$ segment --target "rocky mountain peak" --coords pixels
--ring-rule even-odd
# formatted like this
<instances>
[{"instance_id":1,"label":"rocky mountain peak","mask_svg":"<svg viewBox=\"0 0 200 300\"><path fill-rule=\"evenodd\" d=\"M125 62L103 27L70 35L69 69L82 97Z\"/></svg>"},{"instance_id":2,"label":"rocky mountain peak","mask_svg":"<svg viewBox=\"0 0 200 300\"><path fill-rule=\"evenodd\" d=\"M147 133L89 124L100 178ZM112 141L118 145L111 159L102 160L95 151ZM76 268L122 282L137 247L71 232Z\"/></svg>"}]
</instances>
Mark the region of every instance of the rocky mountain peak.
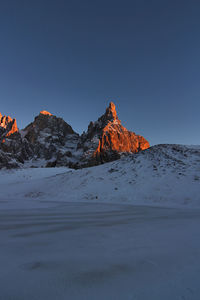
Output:
<instances>
[{"instance_id":1,"label":"rocky mountain peak","mask_svg":"<svg viewBox=\"0 0 200 300\"><path fill-rule=\"evenodd\" d=\"M114 122L112 123L117 123L121 124L120 120L118 118L115 105L113 102L110 102L109 106L106 109L105 113L94 123L93 123L95 127L103 128L104 127L108 124ZM90 126L91 128L91 123Z\"/></svg>"},{"instance_id":2,"label":"rocky mountain peak","mask_svg":"<svg viewBox=\"0 0 200 300\"><path fill-rule=\"evenodd\" d=\"M82 145L81 145L84 150L84 155L85 159L91 161L91 164L96 164L101 163L119 158L121 153L135 153L139 151L144 150L150 147L149 143L146 139L139 135L137 135L133 132L129 131L124 127L122 126L121 122L118 118L116 111L116 108L113 102L111 102L106 110L105 114L100 117L96 122L91 122L88 127L88 130L86 134L82 135Z\"/></svg>"},{"instance_id":3,"label":"rocky mountain peak","mask_svg":"<svg viewBox=\"0 0 200 300\"><path fill-rule=\"evenodd\" d=\"M12 122L12 118L9 116L1 116L0 125L2 127L6 129L9 123Z\"/></svg>"},{"instance_id":4,"label":"rocky mountain peak","mask_svg":"<svg viewBox=\"0 0 200 300\"><path fill-rule=\"evenodd\" d=\"M45 110L41 111L40 110L40 114L50 116L51 116L53 115L49 112Z\"/></svg>"},{"instance_id":5,"label":"rocky mountain peak","mask_svg":"<svg viewBox=\"0 0 200 300\"><path fill-rule=\"evenodd\" d=\"M108 120L114 120L118 119L115 105L113 102L110 102L109 106L106 110L106 111L105 115Z\"/></svg>"},{"instance_id":6,"label":"rocky mountain peak","mask_svg":"<svg viewBox=\"0 0 200 300\"><path fill-rule=\"evenodd\" d=\"M1 132L1 136L6 137L7 137L19 131L17 125L16 119L13 119L9 116L2 116L1 112L0 115L0 122Z\"/></svg>"},{"instance_id":7,"label":"rocky mountain peak","mask_svg":"<svg viewBox=\"0 0 200 300\"><path fill-rule=\"evenodd\" d=\"M39 138L39 136L48 137L49 140L53 137L64 137L69 134L75 134L75 133L70 125L65 122L62 118L57 117L46 111L41 111L39 115L35 117L34 122L30 123L23 131L26 132L25 136L28 140L31 136L31 142L32 142L36 141L34 140Z\"/></svg>"},{"instance_id":8,"label":"rocky mountain peak","mask_svg":"<svg viewBox=\"0 0 200 300\"><path fill-rule=\"evenodd\" d=\"M61 118L54 115L46 111L41 111L39 115L35 117L34 121L27 126L21 133L24 138L28 142L30 146L33 151L33 158L37 160L38 159L43 159L46 161L46 165L50 166L61 165L68 165L73 158L73 153L75 153L77 147L79 136L72 128L72 127Z\"/></svg>"}]
</instances>

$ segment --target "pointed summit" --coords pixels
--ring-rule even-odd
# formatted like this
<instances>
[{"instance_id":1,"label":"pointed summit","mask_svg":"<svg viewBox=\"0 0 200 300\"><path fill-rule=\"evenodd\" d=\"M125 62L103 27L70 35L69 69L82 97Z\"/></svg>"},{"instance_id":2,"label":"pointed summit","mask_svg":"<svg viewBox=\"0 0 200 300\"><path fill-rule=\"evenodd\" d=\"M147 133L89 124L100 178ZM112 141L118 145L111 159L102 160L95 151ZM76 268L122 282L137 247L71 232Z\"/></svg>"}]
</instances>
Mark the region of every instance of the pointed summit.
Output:
<instances>
[{"instance_id":1,"label":"pointed summit","mask_svg":"<svg viewBox=\"0 0 200 300\"><path fill-rule=\"evenodd\" d=\"M95 127L100 127L102 128L106 126L107 124L116 123L121 124L120 120L118 118L115 105L113 102L110 102L109 106L106 109L105 113L95 122L93 123L92 121L91 124L89 126L90 128L92 123Z\"/></svg>"},{"instance_id":2,"label":"pointed summit","mask_svg":"<svg viewBox=\"0 0 200 300\"><path fill-rule=\"evenodd\" d=\"M107 119L112 120L118 119L115 105L113 102L110 102L109 106L106 110L105 116L106 114Z\"/></svg>"},{"instance_id":3,"label":"pointed summit","mask_svg":"<svg viewBox=\"0 0 200 300\"><path fill-rule=\"evenodd\" d=\"M129 131L124 127L122 126L121 122L118 118L116 111L115 105L112 101L106 110L105 114L100 117L96 122L92 122L89 124L87 133L82 135L82 147L84 150L84 156L87 160L91 160L91 164L96 164L101 163L119 158L121 153L135 153L139 151L144 150L150 147L149 143L146 139L139 135L137 135L133 132Z\"/></svg>"}]
</instances>

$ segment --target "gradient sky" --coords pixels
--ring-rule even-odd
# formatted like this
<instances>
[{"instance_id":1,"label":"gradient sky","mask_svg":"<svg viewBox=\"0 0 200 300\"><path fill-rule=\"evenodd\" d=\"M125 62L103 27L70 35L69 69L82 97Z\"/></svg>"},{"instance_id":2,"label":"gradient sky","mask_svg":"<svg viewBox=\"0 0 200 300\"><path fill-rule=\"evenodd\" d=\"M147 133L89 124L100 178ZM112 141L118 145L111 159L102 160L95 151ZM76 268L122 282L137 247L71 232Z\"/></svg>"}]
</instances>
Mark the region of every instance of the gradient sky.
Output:
<instances>
[{"instance_id":1,"label":"gradient sky","mask_svg":"<svg viewBox=\"0 0 200 300\"><path fill-rule=\"evenodd\" d=\"M124 126L148 139L151 144L163 143L200 144L200 0L145 0L117 1L103 0L99 1L75 0L0 0L0 112L16 118L20 129L30 123L39 111L45 109L58 116L62 117L79 133L86 129L90 121L95 120L104 113L106 107L111 100L116 104L118 115Z\"/></svg>"}]
</instances>

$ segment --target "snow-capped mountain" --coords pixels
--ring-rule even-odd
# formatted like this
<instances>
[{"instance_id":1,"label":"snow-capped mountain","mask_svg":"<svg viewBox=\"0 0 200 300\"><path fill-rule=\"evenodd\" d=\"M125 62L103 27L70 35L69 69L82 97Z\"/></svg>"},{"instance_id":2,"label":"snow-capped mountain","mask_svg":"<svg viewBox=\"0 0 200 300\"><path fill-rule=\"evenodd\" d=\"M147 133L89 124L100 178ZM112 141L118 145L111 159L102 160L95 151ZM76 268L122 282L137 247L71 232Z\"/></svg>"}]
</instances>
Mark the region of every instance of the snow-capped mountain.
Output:
<instances>
[{"instance_id":1,"label":"snow-capped mountain","mask_svg":"<svg viewBox=\"0 0 200 300\"><path fill-rule=\"evenodd\" d=\"M31 161L33 164L39 161L45 166L51 167L64 165L64 166L77 162L77 145L80 139L78 134L74 132L71 126L65 122L62 118L59 118L46 111L41 111L40 113L31 124L28 125L25 129L20 132L24 139L26 139L31 146L33 150L33 154L31 158Z\"/></svg>"},{"instance_id":2,"label":"snow-capped mountain","mask_svg":"<svg viewBox=\"0 0 200 300\"><path fill-rule=\"evenodd\" d=\"M39 115L24 129L19 131L16 124L16 120L8 117L2 117L1 127L0 156L0 168L33 167L43 167L68 166L73 168L77 168L97 165L106 162L119 159L122 153L134 153L149 148L149 143L141 136L137 135L133 132L128 131L121 123L117 116L115 105L111 102L105 113L95 123L91 122L88 127L88 131L80 136L74 131L70 125L63 120L46 111L41 111Z\"/></svg>"}]
</instances>

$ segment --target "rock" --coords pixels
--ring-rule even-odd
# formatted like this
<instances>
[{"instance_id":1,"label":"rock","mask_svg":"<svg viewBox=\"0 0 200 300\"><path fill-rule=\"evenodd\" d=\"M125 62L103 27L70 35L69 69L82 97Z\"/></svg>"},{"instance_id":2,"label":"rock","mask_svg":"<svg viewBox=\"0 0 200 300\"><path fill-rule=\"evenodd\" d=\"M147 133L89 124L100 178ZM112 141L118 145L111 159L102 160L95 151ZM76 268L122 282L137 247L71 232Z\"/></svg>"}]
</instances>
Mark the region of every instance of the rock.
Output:
<instances>
[{"instance_id":1,"label":"rock","mask_svg":"<svg viewBox=\"0 0 200 300\"><path fill-rule=\"evenodd\" d=\"M41 113L40 114L51 116L53 115L49 112L44 110L39 112Z\"/></svg>"},{"instance_id":2,"label":"rock","mask_svg":"<svg viewBox=\"0 0 200 300\"><path fill-rule=\"evenodd\" d=\"M16 119L13 119L9 116L2 116L1 112L0 114L0 126L1 130L0 135L1 133L1 139L8 137L13 134L18 132L19 131L17 125Z\"/></svg>"},{"instance_id":3,"label":"rock","mask_svg":"<svg viewBox=\"0 0 200 300\"><path fill-rule=\"evenodd\" d=\"M119 159L122 153L134 153L149 148L149 144L147 140L141 136L129 131L123 126L118 118L114 103L111 102L105 113L95 122L90 122L87 132L84 132L81 137L73 130L71 126L62 119L55 116L47 111L43 110L26 128L20 131L18 129L16 120L9 117L0 115L0 168L5 167L9 168L14 167L22 167L28 160L33 167L39 165L44 167L67 166L76 169L84 167L89 167L114 160Z\"/></svg>"},{"instance_id":4,"label":"rock","mask_svg":"<svg viewBox=\"0 0 200 300\"><path fill-rule=\"evenodd\" d=\"M18 168L19 166L19 165L16 160L15 160L11 154L4 153L1 149L0 152L0 169L3 168L10 169L14 168Z\"/></svg>"},{"instance_id":5,"label":"rock","mask_svg":"<svg viewBox=\"0 0 200 300\"><path fill-rule=\"evenodd\" d=\"M23 135L25 139L29 142L34 150L34 157L37 159L45 159L48 166L53 165L50 161L48 165L48 160L55 160L57 165L66 165L70 160L70 159L74 160L71 154L71 158L67 159L65 154L61 153L67 153L69 158L71 153L75 152L76 150L79 139L79 135L74 131L70 125L65 122L62 118L59 118L46 111L41 111L39 115L35 118L33 122L28 125L23 131Z\"/></svg>"},{"instance_id":6,"label":"rock","mask_svg":"<svg viewBox=\"0 0 200 300\"><path fill-rule=\"evenodd\" d=\"M52 137L55 136L55 138L64 137L69 134L75 134L75 133L70 125L65 122L62 118L59 118L47 112L45 113L40 112L40 114L35 118L34 122L28 125L23 131L25 132L25 136L30 142L34 143L38 138L41 134L42 132L45 133L47 139Z\"/></svg>"},{"instance_id":7,"label":"rock","mask_svg":"<svg viewBox=\"0 0 200 300\"><path fill-rule=\"evenodd\" d=\"M2 116L2 114L0 114L0 168L16 168L20 166L20 164L24 164L24 157L28 158L29 157L26 152L27 149L25 144L23 145L19 131L17 125L16 119L13 119L9 116Z\"/></svg>"},{"instance_id":8,"label":"rock","mask_svg":"<svg viewBox=\"0 0 200 300\"><path fill-rule=\"evenodd\" d=\"M84 151L83 161L88 160L93 161L95 165L95 163L102 163L117 159L119 158L121 153L135 153L139 151L144 150L150 147L149 143L143 136L137 135L133 132L129 131L124 127L122 126L121 122L118 118L115 106L113 102L111 102L106 110L105 114L100 117L96 122L92 122L89 124L87 133L81 136L82 142L81 147L88 150Z\"/></svg>"},{"instance_id":9,"label":"rock","mask_svg":"<svg viewBox=\"0 0 200 300\"><path fill-rule=\"evenodd\" d=\"M56 159L55 161L52 162L48 162L45 167L48 168L52 168L56 167L57 163Z\"/></svg>"}]
</instances>

